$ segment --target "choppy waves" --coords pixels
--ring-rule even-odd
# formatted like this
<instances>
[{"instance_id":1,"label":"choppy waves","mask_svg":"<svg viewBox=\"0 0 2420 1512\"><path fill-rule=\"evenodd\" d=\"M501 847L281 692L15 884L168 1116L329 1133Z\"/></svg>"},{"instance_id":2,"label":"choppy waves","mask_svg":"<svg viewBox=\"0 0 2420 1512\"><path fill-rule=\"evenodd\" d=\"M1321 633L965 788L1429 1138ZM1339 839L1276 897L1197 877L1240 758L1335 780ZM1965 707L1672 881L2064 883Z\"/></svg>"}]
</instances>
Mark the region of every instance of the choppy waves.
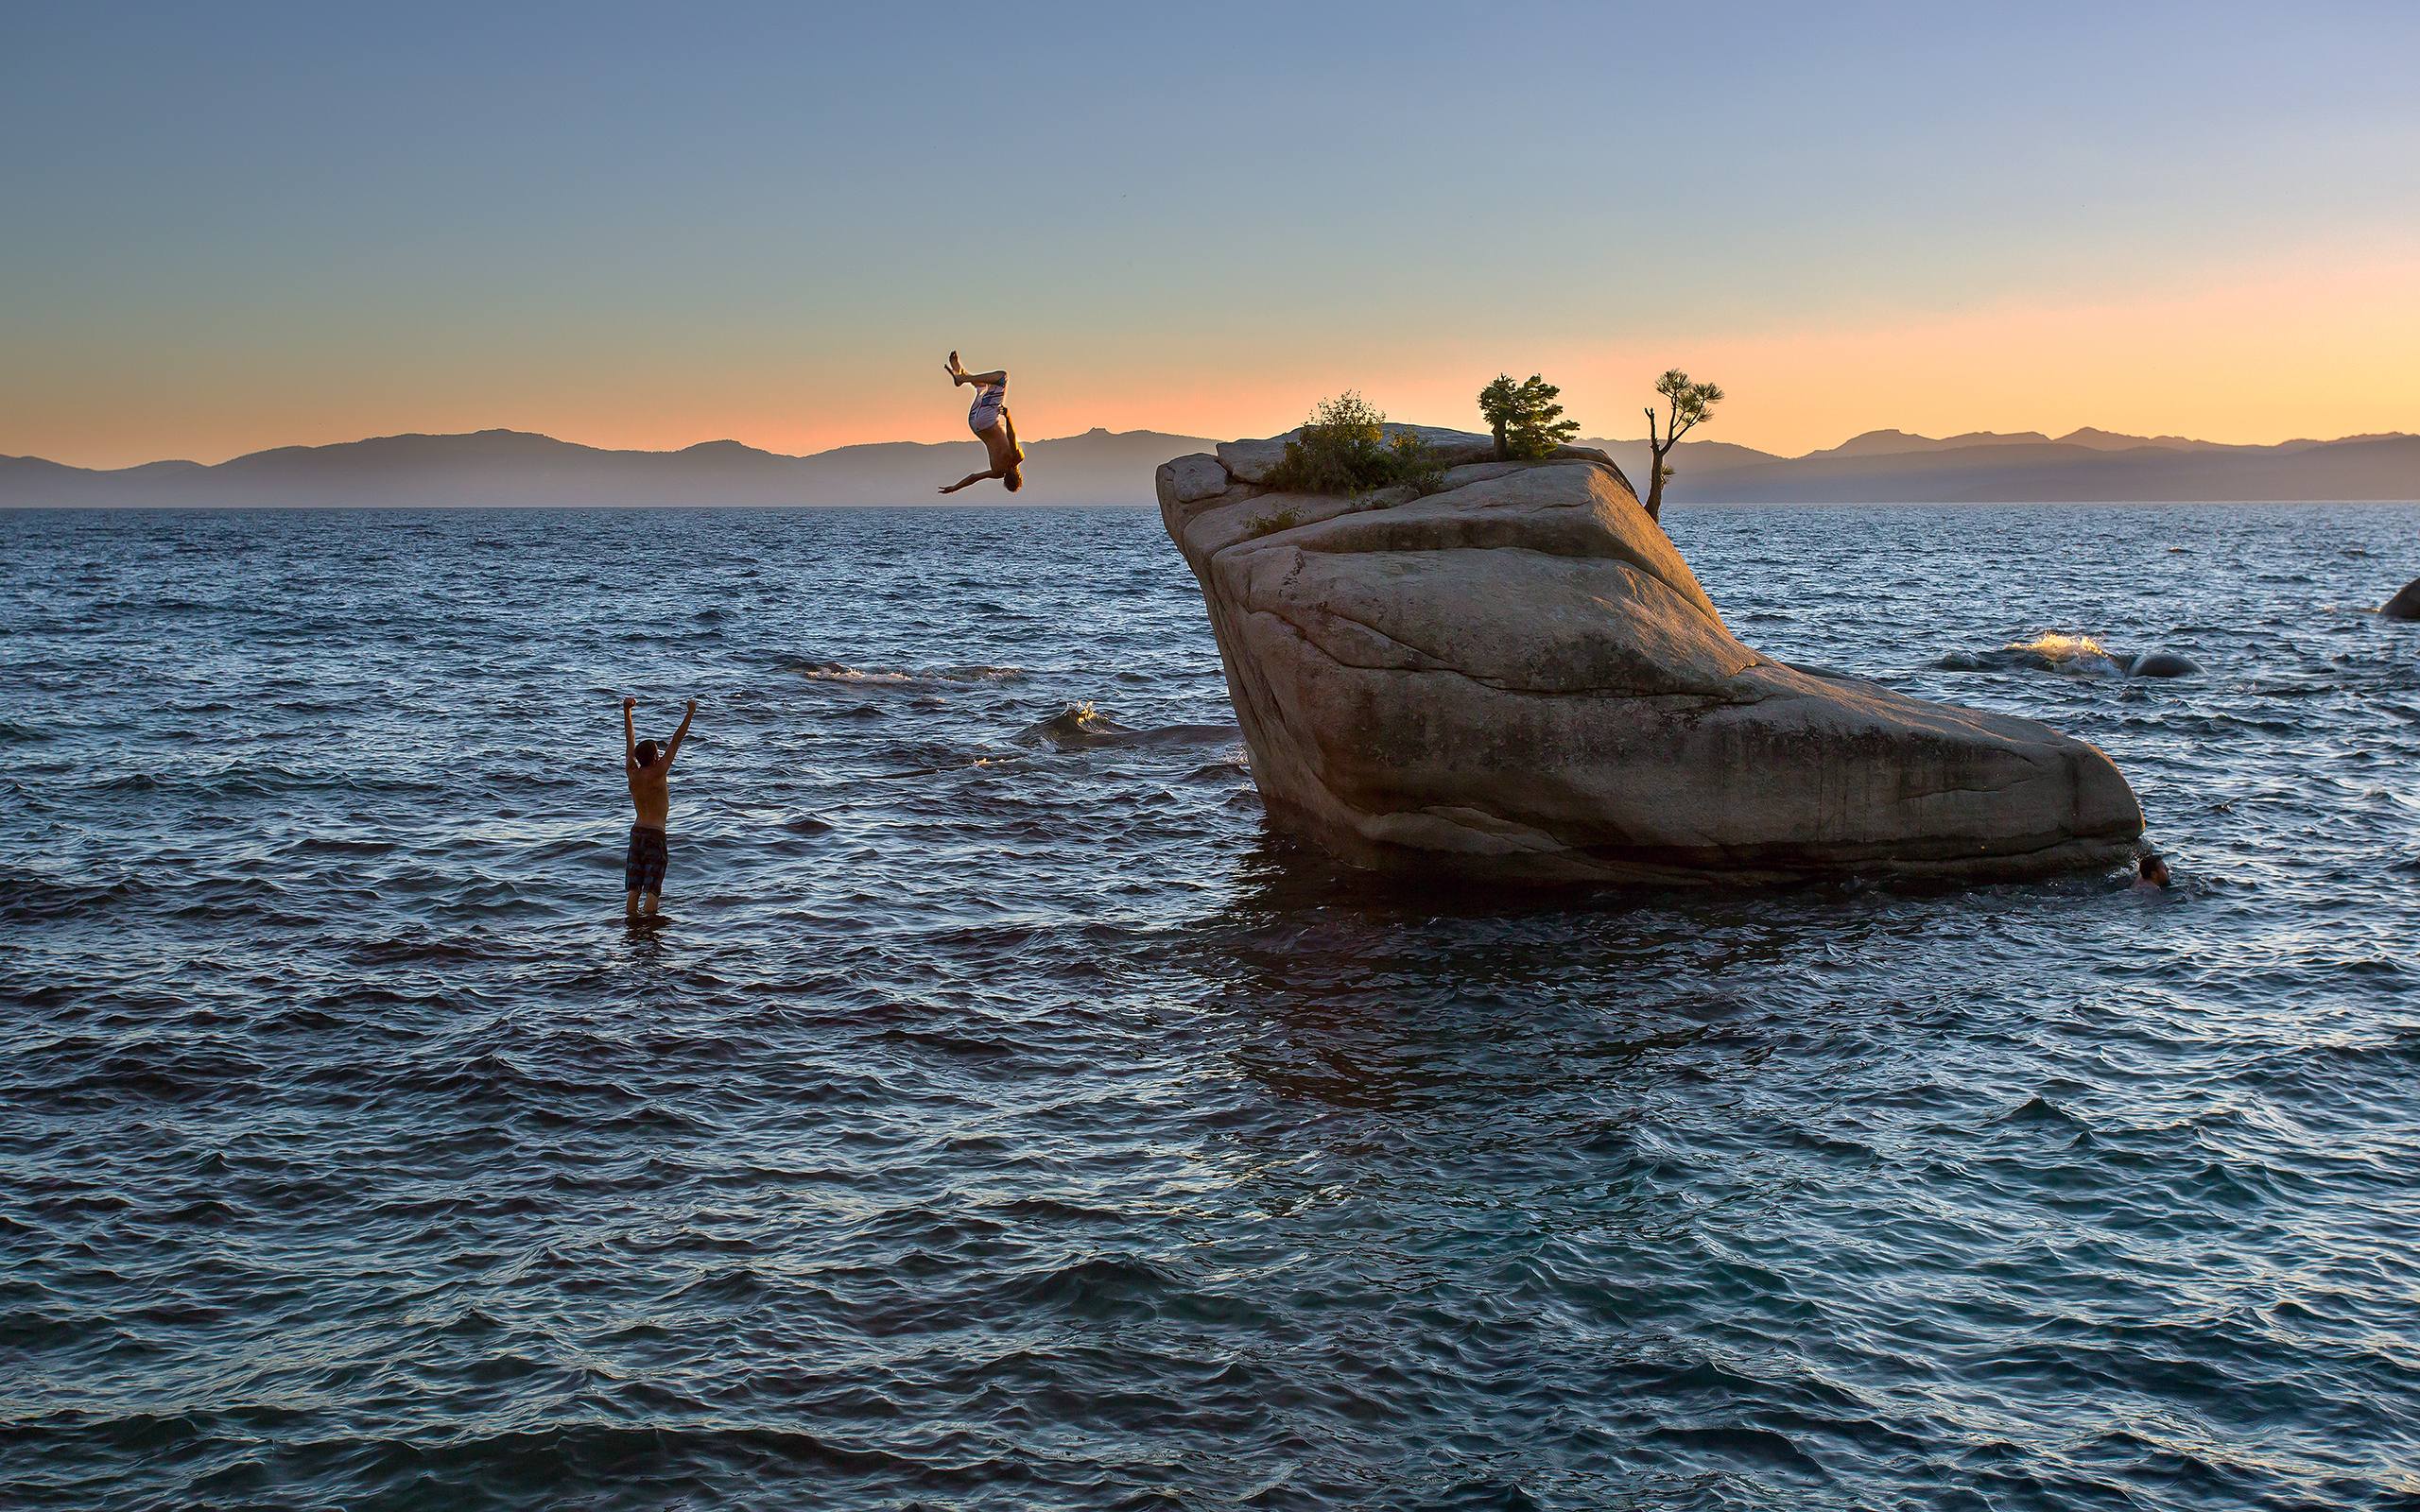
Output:
<instances>
[{"instance_id":1,"label":"choppy waves","mask_svg":"<svg viewBox=\"0 0 2420 1512\"><path fill-rule=\"evenodd\" d=\"M0 1478L12 1506L2173 1506L2399 1505L2420 1499L2419 1122L2420 631L2350 610L2420 534L2420 508L2289 509L1676 511L1673 534L1735 627L1773 656L2049 720L2102 746L2135 781L2180 886L2147 898L2112 878L1957 891L1429 899L1340 873L1265 827L1193 585L1149 511L0 516L17 570L0 589L12 850L1 862ZM675 789L666 927L622 926L619 695L655 736L702 700ZM2189 657L2198 676L2122 676L2148 650Z\"/></svg>"}]
</instances>

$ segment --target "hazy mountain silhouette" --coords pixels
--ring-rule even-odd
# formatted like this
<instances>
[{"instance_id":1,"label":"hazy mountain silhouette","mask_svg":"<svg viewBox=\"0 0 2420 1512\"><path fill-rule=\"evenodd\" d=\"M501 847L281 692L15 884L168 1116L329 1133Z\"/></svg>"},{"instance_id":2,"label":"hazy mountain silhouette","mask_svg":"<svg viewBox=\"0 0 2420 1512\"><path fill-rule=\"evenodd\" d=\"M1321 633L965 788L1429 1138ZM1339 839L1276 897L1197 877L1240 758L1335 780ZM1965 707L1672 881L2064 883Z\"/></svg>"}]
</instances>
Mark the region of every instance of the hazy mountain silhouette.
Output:
<instances>
[{"instance_id":1,"label":"hazy mountain silhouette","mask_svg":"<svg viewBox=\"0 0 2420 1512\"><path fill-rule=\"evenodd\" d=\"M871 443L794 457L719 439L671 452L605 451L521 431L493 430L462 435L399 435L325 446L274 448L214 465L166 460L121 470L83 470L32 457L0 457L0 507L851 506L933 502L937 488L984 465L977 441ZM2053 440L2037 433L1975 433L1938 439L1884 429L1795 458L1715 440L1682 442L1668 496L1675 503L2420 500L2420 438L2402 434L2242 446L2083 429ZM1034 505L1148 503L1159 462L1215 445L1209 438L1096 429L1079 436L1028 442L1027 488L1012 502ZM1634 477L1643 484L1649 455L1644 441L1599 440ZM1011 502L1003 491L954 495L952 502Z\"/></svg>"},{"instance_id":2,"label":"hazy mountain silhouette","mask_svg":"<svg viewBox=\"0 0 2420 1512\"><path fill-rule=\"evenodd\" d=\"M1683 441L1669 459L1676 472L1667 496L1675 503L2043 502L2420 500L2420 437L2400 434L2243 447L2174 437L2142 438L2087 429L2053 440L2037 433L1977 433L1937 439L1896 431L1872 431L1836 447L1789 458L1720 443ZM1598 440L1636 481L1642 481L1650 454L1644 441Z\"/></svg>"},{"instance_id":3,"label":"hazy mountain silhouette","mask_svg":"<svg viewBox=\"0 0 2420 1512\"><path fill-rule=\"evenodd\" d=\"M462 435L400 435L324 446L275 448L211 466L178 461L113 471L78 470L36 458L0 458L0 506L452 507L457 506L834 506L930 502L939 488L986 465L980 442L876 443L793 457L719 439L671 452L605 451L521 431L493 430ZM1151 498L1153 471L1163 460L1217 444L1208 438L1143 431L1116 433L1097 429L1080 436L1027 442L1026 490L993 500L1045 505L1131 503ZM969 491L951 502L984 503L992 496Z\"/></svg>"},{"instance_id":4,"label":"hazy mountain silhouette","mask_svg":"<svg viewBox=\"0 0 2420 1512\"><path fill-rule=\"evenodd\" d=\"M1973 432L1938 439L1892 429L1872 431L1857 436L1834 448L1808 454L1808 457L1843 457L1878 455L1961 449L1979 446L2048 444L2051 438L2038 432L2005 433Z\"/></svg>"},{"instance_id":5,"label":"hazy mountain silhouette","mask_svg":"<svg viewBox=\"0 0 2420 1512\"><path fill-rule=\"evenodd\" d=\"M2176 436L2140 437L2114 433L2084 426L2057 438L2059 443L2083 446L2098 450L2121 451L2146 446L2180 450L2215 451L2235 450L2224 444L2193 439ZM2316 444L2296 442L2292 445Z\"/></svg>"}]
</instances>

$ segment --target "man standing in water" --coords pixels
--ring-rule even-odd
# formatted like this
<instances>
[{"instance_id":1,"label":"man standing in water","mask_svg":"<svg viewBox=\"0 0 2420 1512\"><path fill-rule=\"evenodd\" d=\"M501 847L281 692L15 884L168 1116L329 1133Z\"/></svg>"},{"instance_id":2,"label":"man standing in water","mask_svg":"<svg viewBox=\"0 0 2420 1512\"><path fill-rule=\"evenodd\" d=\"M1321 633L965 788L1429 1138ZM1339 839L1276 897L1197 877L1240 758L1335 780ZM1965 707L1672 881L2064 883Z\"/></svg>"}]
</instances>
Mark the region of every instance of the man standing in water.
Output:
<instances>
[{"instance_id":1,"label":"man standing in water","mask_svg":"<svg viewBox=\"0 0 2420 1512\"><path fill-rule=\"evenodd\" d=\"M970 474L957 484L942 487L938 492L946 495L986 479L998 478L1011 493L1022 489L1021 464L1024 459L1004 398L1009 375L1005 369L972 374L961 368L958 352L952 351L945 368L956 386L976 385L979 391L970 409L968 422L973 432L986 446L990 469Z\"/></svg>"},{"instance_id":2,"label":"man standing in water","mask_svg":"<svg viewBox=\"0 0 2420 1512\"><path fill-rule=\"evenodd\" d=\"M626 918L639 919L643 892L646 918L656 918L667 858L666 827L668 812L668 771L687 733L697 707L695 698L687 701L683 718L667 745L660 749L655 740L636 741L633 727L634 697L626 696L622 702L625 731L626 775L635 812L626 860Z\"/></svg>"}]
</instances>

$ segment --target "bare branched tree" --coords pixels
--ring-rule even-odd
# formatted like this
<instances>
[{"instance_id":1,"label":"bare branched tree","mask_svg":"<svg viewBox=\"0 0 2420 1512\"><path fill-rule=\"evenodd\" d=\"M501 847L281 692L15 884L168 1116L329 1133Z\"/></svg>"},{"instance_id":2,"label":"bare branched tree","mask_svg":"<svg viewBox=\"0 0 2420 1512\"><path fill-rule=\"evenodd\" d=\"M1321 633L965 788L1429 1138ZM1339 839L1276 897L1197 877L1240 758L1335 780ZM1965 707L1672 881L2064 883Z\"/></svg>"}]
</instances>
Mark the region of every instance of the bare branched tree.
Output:
<instances>
[{"instance_id":1,"label":"bare branched tree","mask_svg":"<svg viewBox=\"0 0 2420 1512\"><path fill-rule=\"evenodd\" d=\"M1651 455L1650 492L1644 504L1647 514L1660 523L1660 510L1665 484L1674 473L1665 459L1681 438L1709 417L1714 406L1725 397L1720 387L1710 383L1692 383L1685 372L1677 369L1667 371L1656 383L1656 392L1668 401L1668 414L1663 418L1661 438L1657 437L1659 418L1653 405L1646 408Z\"/></svg>"}]
</instances>

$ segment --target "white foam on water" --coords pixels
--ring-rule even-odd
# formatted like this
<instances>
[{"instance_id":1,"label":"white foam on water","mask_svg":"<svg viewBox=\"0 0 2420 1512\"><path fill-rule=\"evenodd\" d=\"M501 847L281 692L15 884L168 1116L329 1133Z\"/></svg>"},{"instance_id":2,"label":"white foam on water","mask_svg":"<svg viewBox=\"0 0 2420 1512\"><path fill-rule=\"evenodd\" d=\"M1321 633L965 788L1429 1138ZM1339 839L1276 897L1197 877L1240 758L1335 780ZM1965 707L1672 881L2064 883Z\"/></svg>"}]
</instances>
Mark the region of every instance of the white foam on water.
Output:
<instances>
[{"instance_id":1,"label":"white foam on water","mask_svg":"<svg viewBox=\"0 0 2420 1512\"><path fill-rule=\"evenodd\" d=\"M900 684L940 681L969 682L1014 680L1025 676L1021 667L975 664L920 668L856 668L831 661L794 667L797 674L807 680L860 684Z\"/></svg>"},{"instance_id":2,"label":"white foam on water","mask_svg":"<svg viewBox=\"0 0 2420 1512\"><path fill-rule=\"evenodd\" d=\"M2088 675L2114 674L2122 671L2120 663L2102 644L2091 636L2055 631L2046 631L2028 641L2012 643L2002 648L2007 651L2039 657L2052 671Z\"/></svg>"},{"instance_id":3,"label":"white foam on water","mask_svg":"<svg viewBox=\"0 0 2420 1512\"><path fill-rule=\"evenodd\" d=\"M2088 658L2111 660L2109 652L2096 640L2089 636L2048 631L2026 642L2010 644L2005 649L2033 652L2054 662Z\"/></svg>"}]
</instances>

